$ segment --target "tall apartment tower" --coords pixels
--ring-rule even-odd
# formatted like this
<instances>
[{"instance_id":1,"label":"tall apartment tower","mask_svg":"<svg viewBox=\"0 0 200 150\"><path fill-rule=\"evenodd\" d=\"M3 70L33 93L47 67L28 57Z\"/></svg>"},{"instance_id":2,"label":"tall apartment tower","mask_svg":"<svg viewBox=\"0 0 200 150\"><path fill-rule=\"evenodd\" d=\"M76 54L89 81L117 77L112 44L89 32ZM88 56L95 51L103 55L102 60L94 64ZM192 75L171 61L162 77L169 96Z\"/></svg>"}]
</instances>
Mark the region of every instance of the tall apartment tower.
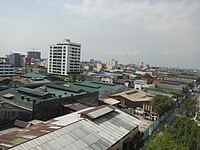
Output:
<instances>
[{"instance_id":1,"label":"tall apartment tower","mask_svg":"<svg viewBox=\"0 0 200 150\"><path fill-rule=\"evenodd\" d=\"M48 58L48 73L53 74L61 75L65 75L73 73L80 73L80 58L81 48L81 44L76 43L72 42L68 39L66 39L62 42L58 43L55 45L50 45L50 48Z\"/></svg>"},{"instance_id":2,"label":"tall apartment tower","mask_svg":"<svg viewBox=\"0 0 200 150\"><path fill-rule=\"evenodd\" d=\"M9 62L9 64L11 64L15 67L21 67L25 66L25 55L20 53L21 52L10 52L12 53L8 56Z\"/></svg>"}]
</instances>

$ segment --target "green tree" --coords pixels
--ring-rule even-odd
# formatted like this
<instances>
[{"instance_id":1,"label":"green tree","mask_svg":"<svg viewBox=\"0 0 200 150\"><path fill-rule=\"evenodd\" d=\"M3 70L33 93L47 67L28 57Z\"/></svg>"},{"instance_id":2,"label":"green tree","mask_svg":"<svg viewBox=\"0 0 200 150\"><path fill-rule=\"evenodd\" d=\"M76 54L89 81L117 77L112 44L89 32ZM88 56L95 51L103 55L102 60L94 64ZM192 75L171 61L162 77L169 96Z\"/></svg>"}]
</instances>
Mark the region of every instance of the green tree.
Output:
<instances>
[{"instance_id":1,"label":"green tree","mask_svg":"<svg viewBox=\"0 0 200 150\"><path fill-rule=\"evenodd\" d=\"M181 93L176 91L173 91L169 94L172 94L174 99L175 97L176 99L181 98L183 97L183 93L182 95Z\"/></svg>"},{"instance_id":2,"label":"green tree","mask_svg":"<svg viewBox=\"0 0 200 150\"><path fill-rule=\"evenodd\" d=\"M147 150L172 150L185 150L183 149L192 150L200 150L200 129L194 121L188 118L184 117L180 118L177 118L170 128L166 129L162 135L158 135L153 141L148 142L145 146Z\"/></svg>"},{"instance_id":3,"label":"green tree","mask_svg":"<svg viewBox=\"0 0 200 150\"><path fill-rule=\"evenodd\" d=\"M186 116L187 117L194 117L196 112L198 111L197 104L197 100L189 99L185 99L187 100L184 100L181 106L182 111Z\"/></svg>"},{"instance_id":4,"label":"green tree","mask_svg":"<svg viewBox=\"0 0 200 150\"><path fill-rule=\"evenodd\" d=\"M180 143L182 144L190 150L200 150L200 129L194 121L190 119L186 118L177 118L175 122L173 123L172 127L168 130L170 134L176 142L176 143Z\"/></svg>"},{"instance_id":5,"label":"green tree","mask_svg":"<svg viewBox=\"0 0 200 150\"><path fill-rule=\"evenodd\" d=\"M153 80L152 76L149 74L145 74L143 77L147 79L147 82L148 84L152 84Z\"/></svg>"},{"instance_id":6,"label":"green tree","mask_svg":"<svg viewBox=\"0 0 200 150\"><path fill-rule=\"evenodd\" d=\"M157 95L154 97L153 98L151 102L152 108L153 106L153 111L159 115L161 115L168 111L172 108L173 102L174 101L170 98L166 96L161 95Z\"/></svg>"},{"instance_id":7,"label":"green tree","mask_svg":"<svg viewBox=\"0 0 200 150\"><path fill-rule=\"evenodd\" d=\"M182 144L180 144L176 143L176 142L168 132L163 133L162 135L158 135L154 140L149 142L146 144L145 145L146 150L187 150L187 148Z\"/></svg>"}]
</instances>

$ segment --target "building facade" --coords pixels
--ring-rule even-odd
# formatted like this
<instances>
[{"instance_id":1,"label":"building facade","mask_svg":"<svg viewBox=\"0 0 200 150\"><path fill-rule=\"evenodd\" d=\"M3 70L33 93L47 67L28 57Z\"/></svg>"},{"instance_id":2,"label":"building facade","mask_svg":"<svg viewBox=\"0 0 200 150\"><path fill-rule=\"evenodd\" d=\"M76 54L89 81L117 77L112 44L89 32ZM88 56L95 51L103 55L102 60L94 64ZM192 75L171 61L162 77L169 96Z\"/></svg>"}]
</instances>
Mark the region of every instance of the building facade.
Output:
<instances>
[{"instance_id":1,"label":"building facade","mask_svg":"<svg viewBox=\"0 0 200 150\"><path fill-rule=\"evenodd\" d=\"M48 73L53 74L62 75L66 75L72 73L79 73L80 71L80 62L81 48L81 44L76 43L72 42L68 39L66 39L62 42L58 43L55 45L51 45L50 48L48 58Z\"/></svg>"},{"instance_id":2,"label":"building facade","mask_svg":"<svg viewBox=\"0 0 200 150\"><path fill-rule=\"evenodd\" d=\"M21 67L25 66L25 55L18 52L12 52L9 56L9 64L11 64L15 67Z\"/></svg>"},{"instance_id":3,"label":"building facade","mask_svg":"<svg viewBox=\"0 0 200 150\"><path fill-rule=\"evenodd\" d=\"M14 74L14 67L10 64L6 64L2 63L1 65L0 63L0 77L4 77L13 76Z\"/></svg>"},{"instance_id":4,"label":"building facade","mask_svg":"<svg viewBox=\"0 0 200 150\"><path fill-rule=\"evenodd\" d=\"M107 70L109 70L116 69L118 66L118 61L114 59L112 59L106 63Z\"/></svg>"},{"instance_id":5,"label":"building facade","mask_svg":"<svg viewBox=\"0 0 200 150\"><path fill-rule=\"evenodd\" d=\"M27 57L37 59L41 59L41 52L37 51L33 51L35 50L31 51L28 51L27 56Z\"/></svg>"}]
</instances>

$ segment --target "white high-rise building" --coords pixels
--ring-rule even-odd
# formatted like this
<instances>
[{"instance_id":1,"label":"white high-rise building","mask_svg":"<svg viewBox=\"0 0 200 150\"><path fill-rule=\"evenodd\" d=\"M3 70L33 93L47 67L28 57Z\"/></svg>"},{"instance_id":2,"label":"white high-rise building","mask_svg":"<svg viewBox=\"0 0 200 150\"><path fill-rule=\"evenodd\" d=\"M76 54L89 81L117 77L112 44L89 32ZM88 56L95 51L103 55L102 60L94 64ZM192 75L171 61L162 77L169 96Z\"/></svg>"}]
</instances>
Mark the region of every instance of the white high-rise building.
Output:
<instances>
[{"instance_id":1,"label":"white high-rise building","mask_svg":"<svg viewBox=\"0 0 200 150\"><path fill-rule=\"evenodd\" d=\"M81 48L81 44L76 43L72 42L68 39L63 40L65 41L59 43L55 45L50 45L50 48L48 58L48 73L52 74L65 75L72 73L79 73L80 71L80 58Z\"/></svg>"}]
</instances>

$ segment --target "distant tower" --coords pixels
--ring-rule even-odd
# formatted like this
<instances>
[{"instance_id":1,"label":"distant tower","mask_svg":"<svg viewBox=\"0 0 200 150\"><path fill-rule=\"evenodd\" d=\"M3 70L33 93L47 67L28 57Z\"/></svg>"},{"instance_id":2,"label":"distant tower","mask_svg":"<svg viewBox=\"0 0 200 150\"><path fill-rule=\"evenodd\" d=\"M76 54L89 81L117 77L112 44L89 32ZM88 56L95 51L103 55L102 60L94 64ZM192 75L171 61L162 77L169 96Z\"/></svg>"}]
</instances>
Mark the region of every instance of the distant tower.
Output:
<instances>
[{"instance_id":1,"label":"distant tower","mask_svg":"<svg viewBox=\"0 0 200 150\"><path fill-rule=\"evenodd\" d=\"M112 59L108 61L106 65L108 71L109 70L116 69L118 66L118 61L116 59Z\"/></svg>"},{"instance_id":2,"label":"distant tower","mask_svg":"<svg viewBox=\"0 0 200 150\"><path fill-rule=\"evenodd\" d=\"M41 59L41 52L37 51L36 51L33 49L32 51L28 51L27 54L27 56L28 58Z\"/></svg>"},{"instance_id":3,"label":"distant tower","mask_svg":"<svg viewBox=\"0 0 200 150\"><path fill-rule=\"evenodd\" d=\"M21 67L25 66L25 55L24 55L19 52L13 52L8 56L9 62L9 63L13 65L15 67Z\"/></svg>"},{"instance_id":4,"label":"distant tower","mask_svg":"<svg viewBox=\"0 0 200 150\"><path fill-rule=\"evenodd\" d=\"M144 62L142 61L141 65L142 63L142 67L144 67Z\"/></svg>"}]
</instances>

